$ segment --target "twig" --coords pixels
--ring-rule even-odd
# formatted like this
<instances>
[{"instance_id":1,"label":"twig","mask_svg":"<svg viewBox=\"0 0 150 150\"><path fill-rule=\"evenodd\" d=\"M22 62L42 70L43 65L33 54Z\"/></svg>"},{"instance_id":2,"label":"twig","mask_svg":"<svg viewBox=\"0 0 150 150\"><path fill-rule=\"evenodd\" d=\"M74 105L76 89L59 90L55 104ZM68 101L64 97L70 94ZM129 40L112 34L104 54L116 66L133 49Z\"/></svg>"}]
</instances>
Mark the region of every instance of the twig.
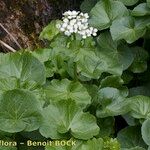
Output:
<instances>
[{"instance_id":1,"label":"twig","mask_svg":"<svg viewBox=\"0 0 150 150\"><path fill-rule=\"evenodd\" d=\"M13 35L0 23L0 25L3 29L12 39L20 49L23 49L19 43L17 41Z\"/></svg>"},{"instance_id":2,"label":"twig","mask_svg":"<svg viewBox=\"0 0 150 150\"><path fill-rule=\"evenodd\" d=\"M0 40L0 44L4 46L8 49L13 52L16 52L16 50L4 42Z\"/></svg>"}]
</instances>

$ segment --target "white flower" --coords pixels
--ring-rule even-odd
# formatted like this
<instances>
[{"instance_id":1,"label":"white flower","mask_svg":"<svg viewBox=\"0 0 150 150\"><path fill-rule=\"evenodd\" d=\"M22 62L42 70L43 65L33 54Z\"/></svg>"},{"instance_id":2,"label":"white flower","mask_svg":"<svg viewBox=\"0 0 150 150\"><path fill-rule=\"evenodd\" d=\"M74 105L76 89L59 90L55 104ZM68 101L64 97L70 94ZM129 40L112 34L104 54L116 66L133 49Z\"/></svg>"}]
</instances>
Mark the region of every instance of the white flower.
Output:
<instances>
[{"instance_id":1,"label":"white flower","mask_svg":"<svg viewBox=\"0 0 150 150\"><path fill-rule=\"evenodd\" d=\"M62 26L64 28L65 28L69 25L67 23L63 23Z\"/></svg>"},{"instance_id":2,"label":"white flower","mask_svg":"<svg viewBox=\"0 0 150 150\"><path fill-rule=\"evenodd\" d=\"M82 23L87 23L88 21L88 19L84 18L80 21L82 21Z\"/></svg>"},{"instance_id":3,"label":"white flower","mask_svg":"<svg viewBox=\"0 0 150 150\"><path fill-rule=\"evenodd\" d=\"M96 36L97 36L97 33L94 33L91 35Z\"/></svg>"},{"instance_id":4,"label":"white flower","mask_svg":"<svg viewBox=\"0 0 150 150\"><path fill-rule=\"evenodd\" d=\"M74 27L74 29L78 29L78 24L75 24Z\"/></svg>"},{"instance_id":5,"label":"white flower","mask_svg":"<svg viewBox=\"0 0 150 150\"><path fill-rule=\"evenodd\" d=\"M70 36L72 34L68 31L63 32L66 34L64 35Z\"/></svg>"},{"instance_id":6,"label":"white flower","mask_svg":"<svg viewBox=\"0 0 150 150\"><path fill-rule=\"evenodd\" d=\"M85 39L88 37L85 35L83 35L82 38Z\"/></svg>"},{"instance_id":7,"label":"white flower","mask_svg":"<svg viewBox=\"0 0 150 150\"><path fill-rule=\"evenodd\" d=\"M72 15L75 16L77 16L79 12L73 11L72 10Z\"/></svg>"},{"instance_id":8,"label":"white flower","mask_svg":"<svg viewBox=\"0 0 150 150\"><path fill-rule=\"evenodd\" d=\"M73 29L73 26L69 25L67 27L68 31L69 30Z\"/></svg>"},{"instance_id":9,"label":"white flower","mask_svg":"<svg viewBox=\"0 0 150 150\"><path fill-rule=\"evenodd\" d=\"M64 32L65 30L66 29L62 27L61 26L60 31Z\"/></svg>"},{"instance_id":10,"label":"white flower","mask_svg":"<svg viewBox=\"0 0 150 150\"><path fill-rule=\"evenodd\" d=\"M60 29L61 27L61 25L60 24L56 24L56 28Z\"/></svg>"},{"instance_id":11,"label":"white flower","mask_svg":"<svg viewBox=\"0 0 150 150\"><path fill-rule=\"evenodd\" d=\"M88 13L85 13L84 16L87 20L89 17Z\"/></svg>"},{"instance_id":12,"label":"white flower","mask_svg":"<svg viewBox=\"0 0 150 150\"><path fill-rule=\"evenodd\" d=\"M63 12L63 16L66 16L71 15L71 11L69 10L68 12L67 10L64 14Z\"/></svg>"},{"instance_id":13,"label":"white flower","mask_svg":"<svg viewBox=\"0 0 150 150\"><path fill-rule=\"evenodd\" d=\"M72 33L74 32L74 29L70 29L69 32Z\"/></svg>"},{"instance_id":14,"label":"white flower","mask_svg":"<svg viewBox=\"0 0 150 150\"><path fill-rule=\"evenodd\" d=\"M76 19L74 19L70 21L70 25L73 25L71 26L75 25L76 21Z\"/></svg>"},{"instance_id":15,"label":"white flower","mask_svg":"<svg viewBox=\"0 0 150 150\"><path fill-rule=\"evenodd\" d=\"M88 37L93 36L91 35L96 36L97 34L98 29L97 31L97 29L89 26L88 21L89 15L87 13L83 13L78 11L69 11L71 10L64 12L63 15L62 19L62 23L58 24L57 23L57 27L62 33L63 31L65 35L69 36L74 33L77 33L81 35L83 39L86 39Z\"/></svg>"},{"instance_id":16,"label":"white flower","mask_svg":"<svg viewBox=\"0 0 150 150\"><path fill-rule=\"evenodd\" d=\"M68 23L69 21L66 17L65 19L64 17L63 22Z\"/></svg>"},{"instance_id":17,"label":"white flower","mask_svg":"<svg viewBox=\"0 0 150 150\"><path fill-rule=\"evenodd\" d=\"M79 31L76 29L74 29L74 33L77 33Z\"/></svg>"},{"instance_id":18,"label":"white flower","mask_svg":"<svg viewBox=\"0 0 150 150\"><path fill-rule=\"evenodd\" d=\"M98 32L98 29L94 28L94 32Z\"/></svg>"},{"instance_id":19,"label":"white flower","mask_svg":"<svg viewBox=\"0 0 150 150\"><path fill-rule=\"evenodd\" d=\"M79 21L77 23L78 26L81 26L82 23Z\"/></svg>"}]
</instances>

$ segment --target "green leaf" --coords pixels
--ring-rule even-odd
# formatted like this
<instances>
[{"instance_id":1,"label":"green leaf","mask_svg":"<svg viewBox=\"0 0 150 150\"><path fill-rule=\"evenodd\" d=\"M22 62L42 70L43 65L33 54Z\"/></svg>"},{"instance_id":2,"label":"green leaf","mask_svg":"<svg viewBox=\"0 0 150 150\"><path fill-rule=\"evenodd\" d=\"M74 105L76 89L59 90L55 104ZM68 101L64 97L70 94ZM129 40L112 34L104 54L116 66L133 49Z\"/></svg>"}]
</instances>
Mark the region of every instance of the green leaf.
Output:
<instances>
[{"instance_id":1,"label":"green leaf","mask_svg":"<svg viewBox=\"0 0 150 150\"><path fill-rule=\"evenodd\" d=\"M146 148L146 146L141 136L141 131L139 126L134 126L132 127L127 127L121 130L118 134L117 138L120 143L121 143L121 147L124 148L128 149L132 148L131 149L138 146L141 147Z\"/></svg>"},{"instance_id":2,"label":"green leaf","mask_svg":"<svg viewBox=\"0 0 150 150\"><path fill-rule=\"evenodd\" d=\"M146 144L150 146L150 120L149 119L145 121L144 122L142 125L141 132L142 130L142 137Z\"/></svg>"},{"instance_id":3,"label":"green leaf","mask_svg":"<svg viewBox=\"0 0 150 150\"><path fill-rule=\"evenodd\" d=\"M107 78L102 79L100 84L100 88L111 87L119 89L122 93L123 94L124 92L124 96L128 96L128 88L124 86L123 87L124 82L121 77L113 75L109 76L105 77Z\"/></svg>"},{"instance_id":4,"label":"green leaf","mask_svg":"<svg viewBox=\"0 0 150 150\"><path fill-rule=\"evenodd\" d=\"M97 29L101 30L109 28L113 20L117 19L118 18L122 17L126 15L128 15L128 11L127 9L122 2L110 0L103 0L99 1L91 11L91 13L90 11L91 17L89 21L90 25L97 28Z\"/></svg>"},{"instance_id":5,"label":"green leaf","mask_svg":"<svg viewBox=\"0 0 150 150\"><path fill-rule=\"evenodd\" d=\"M67 147L68 146L64 147L60 146L58 147L54 146L50 147L52 146L46 146L45 150L103 150L103 145L104 147L103 143L103 139L100 138L98 139L93 138L93 139L86 141L80 141L82 140L78 141L80 140L77 141L75 146L73 146L69 147L71 146Z\"/></svg>"},{"instance_id":6,"label":"green leaf","mask_svg":"<svg viewBox=\"0 0 150 150\"><path fill-rule=\"evenodd\" d=\"M57 47L61 47L66 48L69 41L70 41L69 37L64 35L65 34L60 34L58 35L51 41L50 46L53 48Z\"/></svg>"},{"instance_id":7,"label":"green leaf","mask_svg":"<svg viewBox=\"0 0 150 150\"><path fill-rule=\"evenodd\" d=\"M18 84L21 86L23 84L27 82L27 83L31 81L41 85L45 83L45 69L43 64L37 59L30 54L31 53L26 52L21 54L19 53L13 53L7 54L5 61L4 60L1 64L0 62L0 76L4 78L16 78L18 80Z\"/></svg>"},{"instance_id":8,"label":"green leaf","mask_svg":"<svg viewBox=\"0 0 150 150\"><path fill-rule=\"evenodd\" d=\"M147 4L149 8L150 6L150 0L147 0Z\"/></svg>"},{"instance_id":9,"label":"green leaf","mask_svg":"<svg viewBox=\"0 0 150 150\"><path fill-rule=\"evenodd\" d=\"M131 88L129 91L129 93L130 97L139 95L150 96L150 90L149 92L150 85L143 85L145 86L140 86Z\"/></svg>"},{"instance_id":10,"label":"green leaf","mask_svg":"<svg viewBox=\"0 0 150 150\"><path fill-rule=\"evenodd\" d=\"M112 134L116 131L114 131L115 121L114 117L109 117L105 118L102 118L98 119L98 124L101 130L100 131L99 135L101 138L108 137L111 135L114 135Z\"/></svg>"},{"instance_id":11,"label":"green leaf","mask_svg":"<svg viewBox=\"0 0 150 150\"><path fill-rule=\"evenodd\" d=\"M115 116L127 113L129 111L128 104L129 106L128 100L127 102L125 98L127 95L123 92L118 90L118 89L108 87L106 88L100 89L98 95L99 93L99 104L102 106L98 107L97 112L96 110L97 117L102 118L110 116Z\"/></svg>"},{"instance_id":12,"label":"green leaf","mask_svg":"<svg viewBox=\"0 0 150 150\"><path fill-rule=\"evenodd\" d=\"M101 86L101 88L108 87L120 88L124 83L124 82L121 78L121 77L113 75L109 76L107 76L107 77L101 80L100 88Z\"/></svg>"},{"instance_id":13,"label":"green leaf","mask_svg":"<svg viewBox=\"0 0 150 150\"><path fill-rule=\"evenodd\" d=\"M122 45L124 44L118 46L118 55L120 62L123 66L123 70L125 70L129 68L133 62L134 60L134 56L132 52L132 49L126 45Z\"/></svg>"},{"instance_id":14,"label":"green leaf","mask_svg":"<svg viewBox=\"0 0 150 150\"><path fill-rule=\"evenodd\" d=\"M99 0L84 0L81 5L80 8L82 12L86 12L89 13L94 6L98 1Z\"/></svg>"},{"instance_id":15,"label":"green leaf","mask_svg":"<svg viewBox=\"0 0 150 150\"><path fill-rule=\"evenodd\" d=\"M129 126L135 126L139 124L139 120L134 118L131 116L130 116L129 112L128 114L126 114L122 116L125 120Z\"/></svg>"},{"instance_id":16,"label":"green leaf","mask_svg":"<svg viewBox=\"0 0 150 150\"><path fill-rule=\"evenodd\" d=\"M131 66L130 65L130 70L134 73L141 73L147 70L147 62L149 55L147 51L140 47L134 47L136 48L132 48L132 50L134 54L134 60Z\"/></svg>"},{"instance_id":17,"label":"green leaf","mask_svg":"<svg viewBox=\"0 0 150 150\"><path fill-rule=\"evenodd\" d=\"M51 55L51 49L50 49L44 48L46 49L38 49L32 52L32 55L42 62L43 63L47 61L51 58L50 53Z\"/></svg>"},{"instance_id":18,"label":"green leaf","mask_svg":"<svg viewBox=\"0 0 150 150\"><path fill-rule=\"evenodd\" d=\"M41 109L41 105L30 92L25 91L21 90L13 90L11 91L5 92L2 96L1 100L0 101L0 130L7 132L14 133L19 132L24 130L27 131L32 131L38 129L41 121L41 115L40 113Z\"/></svg>"},{"instance_id":19,"label":"green leaf","mask_svg":"<svg viewBox=\"0 0 150 150\"><path fill-rule=\"evenodd\" d=\"M120 144L115 137L114 139L112 138L107 138L107 136L105 140L104 138L104 150L118 150L122 149L120 148Z\"/></svg>"},{"instance_id":20,"label":"green leaf","mask_svg":"<svg viewBox=\"0 0 150 150\"><path fill-rule=\"evenodd\" d=\"M131 82L133 78L133 74L132 73L128 71L124 71L122 75L123 76L121 76L124 81L124 84L127 84Z\"/></svg>"},{"instance_id":21,"label":"green leaf","mask_svg":"<svg viewBox=\"0 0 150 150\"><path fill-rule=\"evenodd\" d=\"M117 47L117 43L114 42L111 37L109 33L108 32L104 32L106 33L103 33L99 36L97 40L99 48L98 49L97 54L99 57L99 59L103 61L104 71L105 72L106 72L116 75L121 75L123 70L123 67L119 60L118 55Z\"/></svg>"},{"instance_id":22,"label":"green leaf","mask_svg":"<svg viewBox=\"0 0 150 150\"><path fill-rule=\"evenodd\" d=\"M146 24L139 20L135 19L132 17L122 17L122 18L114 20L111 27L110 28L111 33L113 40L117 41L120 40L124 39L125 40L130 44L134 42L144 35L146 31Z\"/></svg>"},{"instance_id":23,"label":"green leaf","mask_svg":"<svg viewBox=\"0 0 150 150\"><path fill-rule=\"evenodd\" d=\"M103 71L103 64L102 60L101 60L96 56L95 51L96 47L94 46L95 42L94 42L93 38L88 38L83 41L79 40L78 39L75 43L73 40L70 44L69 48L72 53L71 55L72 59L76 66L75 73L76 71L78 75L88 79L92 78L97 79L101 76L101 74Z\"/></svg>"},{"instance_id":24,"label":"green leaf","mask_svg":"<svg viewBox=\"0 0 150 150\"><path fill-rule=\"evenodd\" d=\"M146 3L142 3L140 4L133 9L132 14L134 16L141 16L150 15L150 9L147 5Z\"/></svg>"},{"instance_id":25,"label":"green leaf","mask_svg":"<svg viewBox=\"0 0 150 150\"><path fill-rule=\"evenodd\" d=\"M56 104L51 104L43 110L43 119L44 117L43 123L40 128L40 132L43 136L48 138L49 137L53 139L59 139L65 137L65 134L69 132L70 132L71 135L78 139L82 139L86 140L91 138L99 133L99 127L97 126L95 117L88 113L83 113L81 109L82 108L77 107L76 103L74 101L70 100L64 100L60 101L55 103Z\"/></svg>"},{"instance_id":26,"label":"green leaf","mask_svg":"<svg viewBox=\"0 0 150 150\"><path fill-rule=\"evenodd\" d=\"M127 6L131 6L136 4L139 0L118 0L120 1L126 5Z\"/></svg>"},{"instance_id":27,"label":"green leaf","mask_svg":"<svg viewBox=\"0 0 150 150\"><path fill-rule=\"evenodd\" d=\"M131 113L130 111L131 116L138 119L145 118L143 119L148 118L150 117L150 98L145 96L144 96L140 95L142 96L137 96L131 97L129 98L130 104Z\"/></svg>"},{"instance_id":28,"label":"green leaf","mask_svg":"<svg viewBox=\"0 0 150 150\"><path fill-rule=\"evenodd\" d=\"M84 107L89 104L91 103L91 98L86 89L83 85L78 82L74 82L67 79L62 79L64 80L59 81L61 80L52 80L50 85L47 86L45 90L47 97L51 99L52 101L56 101L70 99L75 100L77 104Z\"/></svg>"},{"instance_id":29,"label":"green leaf","mask_svg":"<svg viewBox=\"0 0 150 150\"><path fill-rule=\"evenodd\" d=\"M68 74L73 78L75 78L75 73L79 75L79 76L83 76L90 79L91 78L98 79L103 71L102 64L101 66L101 61L96 55L94 51L95 47L94 46L94 42L93 38L88 38L83 41L77 39L76 41L71 41L71 39L67 39L69 40L63 38L58 36L53 43L54 48L52 49L50 54L51 58L49 64L47 61L46 66L46 68L48 68L50 74L50 70L53 77L53 73L61 74L60 75L64 78L68 76L63 76L63 74Z\"/></svg>"},{"instance_id":30,"label":"green leaf","mask_svg":"<svg viewBox=\"0 0 150 150\"><path fill-rule=\"evenodd\" d=\"M133 60L131 51L127 48L123 48L123 47L119 48L118 53L117 53L117 49L112 49L112 47L111 46L116 45L116 43L112 41L112 39L109 33L105 33L104 35L102 34L99 39L99 45L100 49L96 51L96 47L94 45L93 47L94 40L91 38L87 38L84 43L78 40L76 41L71 41L68 46L68 48L64 47L54 47L51 53L51 62L55 67L53 68L49 67L56 72L60 74L62 70L67 72L72 78L75 78L75 73L77 74L79 79L82 80L98 79L104 71L105 72L106 72L117 75L121 75L122 74L122 70L128 68L128 66L132 63L132 59ZM103 41L105 41L106 46L107 45L106 39L110 38L110 42L113 44L110 46L109 50L107 50L107 46L106 48L100 47L102 45ZM114 57L113 59L112 57L112 52ZM60 63L57 63L59 59ZM120 63L124 62L123 65ZM107 54L110 53L110 55Z\"/></svg>"},{"instance_id":31,"label":"green leaf","mask_svg":"<svg viewBox=\"0 0 150 150\"><path fill-rule=\"evenodd\" d=\"M85 48L84 49L80 49L80 50L77 55L76 60L75 60L77 64L77 73L87 78L89 78L98 79L101 75L104 71L105 73L104 67L105 69L105 65L102 59L99 59L98 55L97 57L93 50L89 50Z\"/></svg>"},{"instance_id":32,"label":"green leaf","mask_svg":"<svg viewBox=\"0 0 150 150\"><path fill-rule=\"evenodd\" d=\"M99 89L98 86L91 84L84 84L84 85L86 88L88 92L91 97L92 104L90 105L97 106L98 102L98 94L97 94Z\"/></svg>"},{"instance_id":33,"label":"green leaf","mask_svg":"<svg viewBox=\"0 0 150 150\"><path fill-rule=\"evenodd\" d=\"M111 36L109 32L103 32L105 33L101 33L97 40L98 44L98 55L101 60L103 60L103 64L105 65L104 71L109 73L117 75L121 75L123 70L125 70L132 64L134 57L130 48L124 45L119 45L117 42L113 41Z\"/></svg>"},{"instance_id":34,"label":"green leaf","mask_svg":"<svg viewBox=\"0 0 150 150\"><path fill-rule=\"evenodd\" d=\"M66 65L71 57L72 51L66 47L61 47L61 46L59 47L54 47L54 48L50 50L49 60L44 63L45 64L47 77L51 77L55 74L53 73L60 74L64 78L66 77L62 75L67 74L67 68L66 66L68 65Z\"/></svg>"},{"instance_id":35,"label":"green leaf","mask_svg":"<svg viewBox=\"0 0 150 150\"><path fill-rule=\"evenodd\" d=\"M141 147L135 147L133 148L128 149L130 148L123 148L120 150L147 150Z\"/></svg>"},{"instance_id":36,"label":"green leaf","mask_svg":"<svg viewBox=\"0 0 150 150\"><path fill-rule=\"evenodd\" d=\"M45 39L50 41L58 34L59 34L60 31L59 30L56 26L58 24L62 22L59 20L54 20L52 21L51 22L51 23L45 27L41 33L40 34L40 39Z\"/></svg>"},{"instance_id":37,"label":"green leaf","mask_svg":"<svg viewBox=\"0 0 150 150\"><path fill-rule=\"evenodd\" d=\"M2 92L3 93L5 91L12 90L18 88L18 84L17 79L12 77L13 78L0 78L0 94Z\"/></svg>"}]
</instances>

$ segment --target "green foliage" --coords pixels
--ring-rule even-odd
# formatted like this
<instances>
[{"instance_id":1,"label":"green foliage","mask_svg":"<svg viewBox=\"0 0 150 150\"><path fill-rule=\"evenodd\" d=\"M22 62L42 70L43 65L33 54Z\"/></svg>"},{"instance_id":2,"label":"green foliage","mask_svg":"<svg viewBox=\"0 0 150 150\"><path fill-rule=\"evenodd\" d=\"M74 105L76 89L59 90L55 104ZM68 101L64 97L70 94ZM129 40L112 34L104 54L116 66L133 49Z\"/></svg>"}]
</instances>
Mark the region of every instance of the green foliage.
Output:
<instances>
[{"instance_id":1,"label":"green foliage","mask_svg":"<svg viewBox=\"0 0 150 150\"><path fill-rule=\"evenodd\" d=\"M150 98L145 96L136 96L129 98L129 101L131 101L130 104L131 110L130 114L131 112L131 116L135 117L133 118L139 118L137 119L144 118L149 118L150 116Z\"/></svg>"},{"instance_id":2,"label":"green foliage","mask_svg":"<svg viewBox=\"0 0 150 150\"><path fill-rule=\"evenodd\" d=\"M62 21L57 20L53 20L49 25L44 28L40 35L40 39L52 40L58 33L59 35L59 31L56 26L56 25Z\"/></svg>"},{"instance_id":3,"label":"green foliage","mask_svg":"<svg viewBox=\"0 0 150 150\"><path fill-rule=\"evenodd\" d=\"M53 102L53 101L57 101L67 99L71 99L76 101L76 103L84 107L88 104L92 103L91 102L91 98L88 93L85 87L81 84L78 82L72 82L67 79L64 79L60 81L58 80L52 80L50 85L49 85L45 88L45 92L48 98Z\"/></svg>"},{"instance_id":4,"label":"green foliage","mask_svg":"<svg viewBox=\"0 0 150 150\"><path fill-rule=\"evenodd\" d=\"M120 150L120 146L117 140L115 139L109 138L104 140L100 138L97 139L93 138L93 139L86 141L88 142L84 141L77 141L77 142L76 146L68 147L46 147L46 149L44 150Z\"/></svg>"},{"instance_id":5,"label":"green foliage","mask_svg":"<svg viewBox=\"0 0 150 150\"><path fill-rule=\"evenodd\" d=\"M139 0L118 0L122 2L127 6L131 6L136 4Z\"/></svg>"},{"instance_id":6,"label":"green foliage","mask_svg":"<svg viewBox=\"0 0 150 150\"><path fill-rule=\"evenodd\" d=\"M150 6L150 0L147 0L147 4L149 8Z\"/></svg>"},{"instance_id":7,"label":"green foliage","mask_svg":"<svg viewBox=\"0 0 150 150\"><path fill-rule=\"evenodd\" d=\"M97 116L101 118L107 117L110 116L115 116L127 113L130 109L128 107L129 104L125 97L126 97L125 93L115 88L109 87L105 88L100 89L98 93L99 97L99 102L100 106L97 111Z\"/></svg>"},{"instance_id":8,"label":"green foliage","mask_svg":"<svg viewBox=\"0 0 150 150\"><path fill-rule=\"evenodd\" d=\"M117 137L119 142L121 143L121 147L124 149L136 149L136 147L146 147L146 146L141 136L140 126L134 126L132 127L128 127L124 129L123 129L118 133L118 137Z\"/></svg>"},{"instance_id":9,"label":"green foliage","mask_svg":"<svg viewBox=\"0 0 150 150\"><path fill-rule=\"evenodd\" d=\"M143 49L144 48L139 47L135 47L134 49L133 47L134 59L134 60L131 66L130 65L130 70L135 73L141 73L147 70L147 64L148 56L148 52Z\"/></svg>"},{"instance_id":10,"label":"green foliage","mask_svg":"<svg viewBox=\"0 0 150 150\"><path fill-rule=\"evenodd\" d=\"M111 33L113 40L120 40L124 39L125 40L130 44L134 42L144 35L146 31L146 28L145 23L144 25L142 21L137 20L134 18L130 16L125 16L127 17L123 17L115 20L110 28Z\"/></svg>"},{"instance_id":11,"label":"green foliage","mask_svg":"<svg viewBox=\"0 0 150 150\"><path fill-rule=\"evenodd\" d=\"M134 16L143 16L150 15L150 9L147 5L146 3L142 3L140 4L133 9L132 14Z\"/></svg>"},{"instance_id":12,"label":"green foliage","mask_svg":"<svg viewBox=\"0 0 150 150\"><path fill-rule=\"evenodd\" d=\"M150 145L150 120L149 119L145 121L142 126L142 137L146 144L149 145Z\"/></svg>"},{"instance_id":13,"label":"green foliage","mask_svg":"<svg viewBox=\"0 0 150 150\"><path fill-rule=\"evenodd\" d=\"M26 91L18 90L11 90L13 91L8 91L4 93L1 97L0 102L0 130L7 132L14 133L19 132L24 130L27 131L32 131L38 129L40 125L41 121L41 106L39 101L37 100L36 99L32 93Z\"/></svg>"},{"instance_id":14,"label":"green foliage","mask_svg":"<svg viewBox=\"0 0 150 150\"><path fill-rule=\"evenodd\" d=\"M82 12L86 12L89 13L94 6L98 1L99 0L84 0L81 5L80 8Z\"/></svg>"},{"instance_id":15,"label":"green foliage","mask_svg":"<svg viewBox=\"0 0 150 150\"><path fill-rule=\"evenodd\" d=\"M106 29L110 27L112 22L113 21L117 19L118 18L122 17L126 15L128 15L128 11L126 7L122 3L118 1L108 0L101 0L103 1L99 1L92 9L90 13L91 14L90 25L99 29L100 30Z\"/></svg>"},{"instance_id":16,"label":"green foliage","mask_svg":"<svg viewBox=\"0 0 150 150\"><path fill-rule=\"evenodd\" d=\"M89 21L90 26L96 27L99 31L97 37L89 37L83 40L80 35L76 34L69 36L65 36L56 28L56 24L60 22L59 20L54 20L47 26L43 30L40 35L40 39L45 40L47 44L45 48L38 48L37 50L29 52L25 50L14 53L0 54L0 138L5 139L18 141L35 140L39 141L56 140L76 140L76 145L68 147L54 146L48 146L39 148L47 150L145 150L150 149L150 94L149 89L150 81L149 77L150 73L149 61L150 23L150 0L84 0L81 6L82 12L88 12L90 16ZM37 149L37 147L28 147L25 145L19 145L16 147L0 147L0 149L9 150Z\"/></svg>"},{"instance_id":17,"label":"green foliage","mask_svg":"<svg viewBox=\"0 0 150 150\"><path fill-rule=\"evenodd\" d=\"M42 114L44 119L42 124L40 128L40 133L45 137L50 137L53 139L58 139L63 137L64 134L64 138L66 133L70 131L70 134L74 136L75 138L82 139L86 140L91 138L99 133L99 128L96 123L95 117L87 113L83 113L81 109L77 107L74 101L69 100L63 101L65 100L61 101L60 101L54 104L50 104L49 106L44 109ZM50 123L51 121L51 125Z\"/></svg>"}]
</instances>

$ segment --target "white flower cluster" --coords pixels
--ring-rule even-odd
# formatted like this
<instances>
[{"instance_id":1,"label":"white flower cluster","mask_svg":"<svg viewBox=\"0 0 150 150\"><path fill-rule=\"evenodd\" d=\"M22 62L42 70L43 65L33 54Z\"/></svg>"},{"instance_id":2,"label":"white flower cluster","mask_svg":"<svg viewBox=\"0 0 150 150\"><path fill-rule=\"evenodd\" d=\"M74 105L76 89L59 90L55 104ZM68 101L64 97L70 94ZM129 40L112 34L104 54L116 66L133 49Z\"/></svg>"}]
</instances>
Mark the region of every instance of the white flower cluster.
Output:
<instances>
[{"instance_id":1,"label":"white flower cluster","mask_svg":"<svg viewBox=\"0 0 150 150\"><path fill-rule=\"evenodd\" d=\"M63 22L61 24L57 24L57 28L62 32L64 32L65 35L69 36L74 33L77 33L81 35L83 39L84 39L93 35L94 36L98 35L97 34L97 30L98 31L96 28L90 27L88 23L89 15L87 13L83 13L79 11L70 11L70 10L63 13Z\"/></svg>"}]
</instances>

